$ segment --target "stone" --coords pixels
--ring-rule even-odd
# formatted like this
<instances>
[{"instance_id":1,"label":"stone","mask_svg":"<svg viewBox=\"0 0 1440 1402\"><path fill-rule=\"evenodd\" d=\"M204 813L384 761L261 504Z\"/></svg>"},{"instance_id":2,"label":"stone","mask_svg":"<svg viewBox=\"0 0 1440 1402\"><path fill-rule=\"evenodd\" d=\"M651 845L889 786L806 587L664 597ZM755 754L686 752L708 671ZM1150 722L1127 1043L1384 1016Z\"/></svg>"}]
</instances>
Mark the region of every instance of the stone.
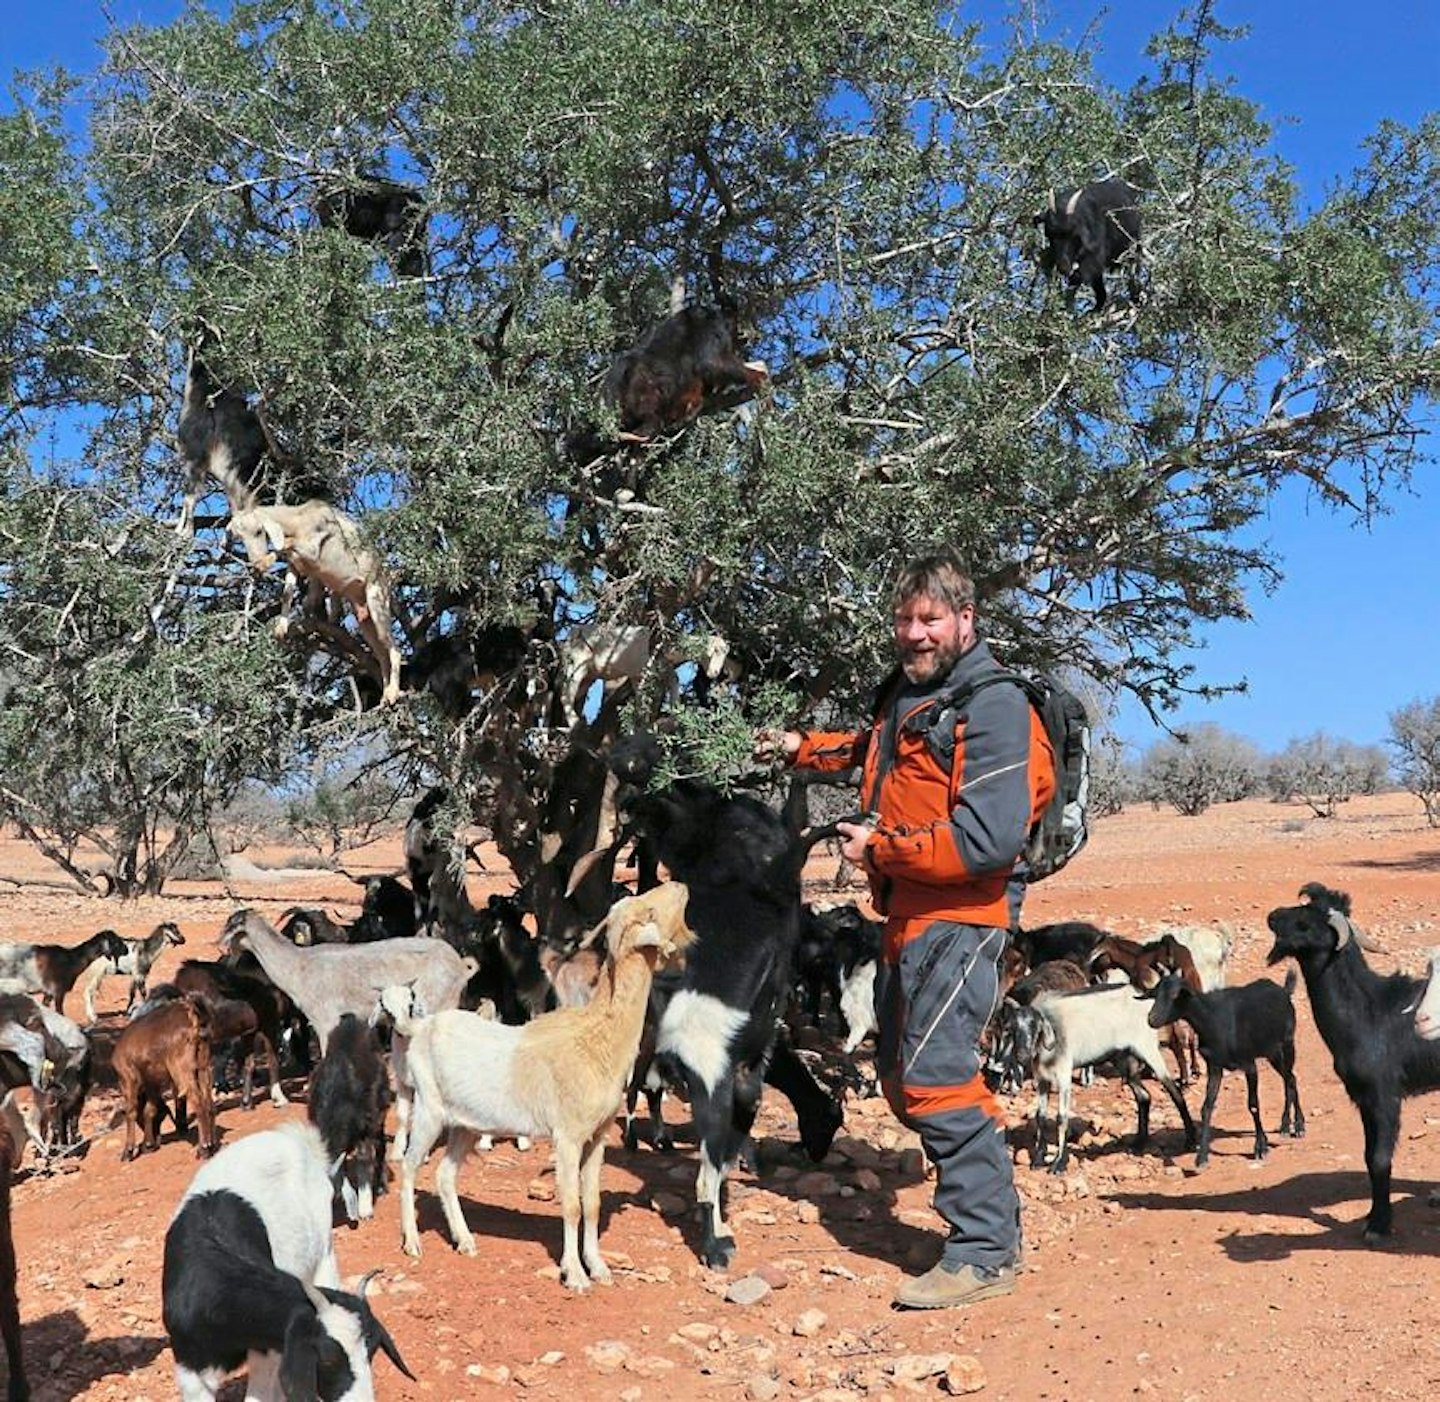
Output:
<instances>
[{"instance_id":1,"label":"stone","mask_svg":"<svg viewBox=\"0 0 1440 1402\"><path fill-rule=\"evenodd\" d=\"M811 1308L803 1312L795 1321L792 1327L792 1332L796 1337L809 1338L814 1337L824 1328L828 1321L826 1314L817 1308Z\"/></svg>"},{"instance_id":2,"label":"stone","mask_svg":"<svg viewBox=\"0 0 1440 1402\"><path fill-rule=\"evenodd\" d=\"M877 1192L882 1186L882 1181L878 1173L869 1167L862 1167L856 1169L853 1175L854 1186L857 1190L865 1192Z\"/></svg>"},{"instance_id":3,"label":"stone","mask_svg":"<svg viewBox=\"0 0 1440 1402\"><path fill-rule=\"evenodd\" d=\"M910 1354L898 1357L891 1362L890 1369L891 1375L897 1380L919 1381L946 1372L953 1361L953 1355L946 1353L931 1355Z\"/></svg>"},{"instance_id":4,"label":"stone","mask_svg":"<svg viewBox=\"0 0 1440 1402\"><path fill-rule=\"evenodd\" d=\"M553 1180L542 1178L536 1178L527 1185L527 1197L533 1201L549 1202L555 1200L555 1186Z\"/></svg>"},{"instance_id":5,"label":"stone","mask_svg":"<svg viewBox=\"0 0 1440 1402\"><path fill-rule=\"evenodd\" d=\"M747 1380L745 1395L749 1402L772 1402L780 1396L783 1387L778 1379L768 1374L757 1374Z\"/></svg>"},{"instance_id":6,"label":"stone","mask_svg":"<svg viewBox=\"0 0 1440 1402\"><path fill-rule=\"evenodd\" d=\"M821 1218L820 1209L816 1203L807 1200L803 1200L795 1204L794 1215L797 1222L803 1224L818 1224Z\"/></svg>"},{"instance_id":7,"label":"stone","mask_svg":"<svg viewBox=\"0 0 1440 1402\"><path fill-rule=\"evenodd\" d=\"M498 1386L507 1386L511 1380L511 1371L507 1366L502 1364L493 1366L476 1363L468 1366L465 1371L467 1375L483 1382Z\"/></svg>"},{"instance_id":8,"label":"stone","mask_svg":"<svg viewBox=\"0 0 1440 1402\"><path fill-rule=\"evenodd\" d=\"M753 1273L768 1284L773 1290L780 1290L786 1288L790 1283L789 1273L781 1266L775 1263L764 1263L756 1268Z\"/></svg>"},{"instance_id":9,"label":"stone","mask_svg":"<svg viewBox=\"0 0 1440 1402\"><path fill-rule=\"evenodd\" d=\"M749 1275L731 1283L725 1292L724 1298L727 1302L744 1306L753 1305L768 1297L772 1292L772 1287L764 1280L756 1275Z\"/></svg>"},{"instance_id":10,"label":"stone","mask_svg":"<svg viewBox=\"0 0 1440 1402\"><path fill-rule=\"evenodd\" d=\"M988 1379L980 1360L972 1355L959 1355L953 1359L943 1375L941 1386L950 1395L967 1395L982 1391L987 1385Z\"/></svg>"},{"instance_id":11,"label":"stone","mask_svg":"<svg viewBox=\"0 0 1440 1402\"><path fill-rule=\"evenodd\" d=\"M613 1372L624 1366L631 1353L629 1346L620 1340L600 1340L585 1347L584 1354L591 1367L602 1372Z\"/></svg>"},{"instance_id":12,"label":"stone","mask_svg":"<svg viewBox=\"0 0 1440 1402\"><path fill-rule=\"evenodd\" d=\"M901 1150L898 1161L898 1170L901 1175L909 1179L920 1179L924 1177L926 1165L926 1160L922 1150L911 1147Z\"/></svg>"}]
</instances>

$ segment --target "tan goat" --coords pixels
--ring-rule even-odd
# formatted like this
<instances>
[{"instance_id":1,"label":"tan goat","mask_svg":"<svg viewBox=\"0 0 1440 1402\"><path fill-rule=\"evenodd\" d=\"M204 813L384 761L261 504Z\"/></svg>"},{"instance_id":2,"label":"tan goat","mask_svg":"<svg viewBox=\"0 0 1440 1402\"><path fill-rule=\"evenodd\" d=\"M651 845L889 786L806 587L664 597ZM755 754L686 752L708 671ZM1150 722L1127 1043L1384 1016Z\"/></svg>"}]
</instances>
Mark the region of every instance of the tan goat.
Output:
<instances>
[{"instance_id":1,"label":"tan goat","mask_svg":"<svg viewBox=\"0 0 1440 1402\"><path fill-rule=\"evenodd\" d=\"M260 505L232 513L229 530L244 544L251 565L258 573L268 571L279 557L286 561L287 571L278 636L284 636L301 579L309 583L307 592L313 603L316 587L349 604L361 634L377 662L382 686L382 704L391 704L400 696L401 658L393 637L389 591L380 560L364 544L353 519L326 501L312 500L296 505Z\"/></svg>"},{"instance_id":2,"label":"tan goat","mask_svg":"<svg viewBox=\"0 0 1440 1402\"><path fill-rule=\"evenodd\" d=\"M522 1026L507 1026L461 1010L418 1016L408 987L386 989L380 1004L405 1042L399 1097L411 1100L409 1137L403 1161L400 1210L404 1251L420 1255L414 1197L416 1175L441 1131L449 1129L446 1157L437 1170L436 1189L458 1250L474 1255L476 1244L464 1220L456 1190L459 1166L483 1133L552 1138L564 1226L561 1278L566 1287L584 1291L593 1280L608 1284L612 1276L598 1249L600 1177L605 1142L637 1054L654 968L684 949L694 938L683 922L688 890L673 882L616 903L586 942L605 930L609 957L589 1004L549 1012Z\"/></svg>"}]
</instances>

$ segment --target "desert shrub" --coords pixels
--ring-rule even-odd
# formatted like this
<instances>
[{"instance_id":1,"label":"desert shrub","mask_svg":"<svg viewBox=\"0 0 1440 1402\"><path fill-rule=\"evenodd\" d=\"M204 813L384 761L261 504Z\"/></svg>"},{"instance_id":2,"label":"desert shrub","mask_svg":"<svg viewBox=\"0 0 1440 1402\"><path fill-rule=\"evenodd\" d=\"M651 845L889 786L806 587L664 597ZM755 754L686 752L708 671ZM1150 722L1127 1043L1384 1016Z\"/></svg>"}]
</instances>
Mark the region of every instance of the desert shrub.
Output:
<instances>
[{"instance_id":1,"label":"desert shrub","mask_svg":"<svg viewBox=\"0 0 1440 1402\"><path fill-rule=\"evenodd\" d=\"M1265 763L1258 749L1249 741L1210 723L1154 744L1143 757L1140 768L1140 796L1155 804L1169 804L1184 816L1198 816L1215 803L1236 801L1259 793Z\"/></svg>"},{"instance_id":2,"label":"desert shrub","mask_svg":"<svg viewBox=\"0 0 1440 1402\"><path fill-rule=\"evenodd\" d=\"M1292 740L1282 752L1270 760L1265 772L1265 783L1272 796L1281 801L1297 800L1304 803L1319 817L1333 817L1338 806L1356 794L1373 794L1383 787L1389 768L1388 758L1380 748L1331 738L1321 731L1308 737Z\"/></svg>"},{"instance_id":3,"label":"desert shrub","mask_svg":"<svg viewBox=\"0 0 1440 1402\"><path fill-rule=\"evenodd\" d=\"M1416 700L1390 714L1390 735L1388 743L1395 752L1393 767L1401 785L1421 800L1428 824L1432 827L1440 827L1440 696L1426 700Z\"/></svg>"}]
</instances>

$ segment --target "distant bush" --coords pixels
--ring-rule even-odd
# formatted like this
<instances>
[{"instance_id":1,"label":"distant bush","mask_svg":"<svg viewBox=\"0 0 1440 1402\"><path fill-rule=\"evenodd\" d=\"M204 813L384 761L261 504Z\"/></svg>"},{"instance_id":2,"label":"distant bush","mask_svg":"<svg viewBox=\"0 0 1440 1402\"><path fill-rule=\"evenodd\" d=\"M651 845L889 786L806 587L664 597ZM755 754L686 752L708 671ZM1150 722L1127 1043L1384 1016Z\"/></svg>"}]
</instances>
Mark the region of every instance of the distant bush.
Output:
<instances>
[{"instance_id":1,"label":"distant bush","mask_svg":"<svg viewBox=\"0 0 1440 1402\"><path fill-rule=\"evenodd\" d=\"M1171 805L1184 816L1198 816L1215 803L1237 801L1260 793L1266 763L1258 749L1249 741L1210 723L1194 727L1185 735L1156 743L1145 753L1140 766L1140 797L1153 803Z\"/></svg>"},{"instance_id":2,"label":"distant bush","mask_svg":"<svg viewBox=\"0 0 1440 1402\"><path fill-rule=\"evenodd\" d=\"M1402 786L1421 800L1429 826L1440 827L1440 696L1423 701L1416 700L1390 714L1390 745L1395 752L1393 767Z\"/></svg>"},{"instance_id":3,"label":"distant bush","mask_svg":"<svg viewBox=\"0 0 1440 1402\"><path fill-rule=\"evenodd\" d=\"M1380 747L1359 745L1348 741L1332 739L1321 731L1308 737L1291 741L1283 752L1270 760L1265 777L1266 787L1278 801L1297 800L1304 803L1320 818L1333 817L1338 806L1356 794L1373 794L1383 788L1389 769L1388 757Z\"/></svg>"},{"instance_id":4,"label":"distant bush","mask_svg":"<svg viewBox=\"0 0 1440 1402\"><path fill-rule=\"evenodd\" d=\"M1090 785L1090 810L1095 817L1109 816L1122 812L1128 803L1135 801L1141 795L1140 769L1128 752L1129 746L1117 735L1107 732L1096 734L1092 739Z\"/></svg>"}]
</instances>

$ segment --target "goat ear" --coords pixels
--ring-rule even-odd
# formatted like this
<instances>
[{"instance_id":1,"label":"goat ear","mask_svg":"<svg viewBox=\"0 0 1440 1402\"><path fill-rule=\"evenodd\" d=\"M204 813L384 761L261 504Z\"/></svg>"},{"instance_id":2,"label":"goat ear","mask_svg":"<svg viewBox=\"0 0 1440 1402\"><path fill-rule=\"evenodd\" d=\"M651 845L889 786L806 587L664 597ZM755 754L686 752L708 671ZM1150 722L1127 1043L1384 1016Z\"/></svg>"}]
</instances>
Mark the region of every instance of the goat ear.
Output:
<instances>
[{"instance_id":1,"label":"goat ear","mask_svg":"<svg viewBox=\"0 0 1440 1402\"><path fill-rule=\"evenodd\" d=\"M260 523L266 540L271 550L278 552L282 550L286 543L285 535L275 520L267 514L261 516Z\"/></svg>"},{"instance_id":2,"label":"goat ear","mask_svg":"<svg viewBox=\"0 0 1440 1402\"><path fill-rule=\"evenodd\" d=\"M334 1345L320 1323L318 1315L302 1309L292 1315L286 1329L280 1369L280 1386L285 1402L319 1402L318 1382L321 1350L327 1344Z\"/></svg>"},{"instance_id":3,"label":"goat ear","mask_svg":"<svg viewBox=\"0 0 1440 1402\"><path fill-rule=\"evenodd\" d=\"M629 943L632 948L654 947L663 944L663 936L660 926L656 920L650 919L645 921L636 928L630 936Z\"/></svg>"}]
</instances>

